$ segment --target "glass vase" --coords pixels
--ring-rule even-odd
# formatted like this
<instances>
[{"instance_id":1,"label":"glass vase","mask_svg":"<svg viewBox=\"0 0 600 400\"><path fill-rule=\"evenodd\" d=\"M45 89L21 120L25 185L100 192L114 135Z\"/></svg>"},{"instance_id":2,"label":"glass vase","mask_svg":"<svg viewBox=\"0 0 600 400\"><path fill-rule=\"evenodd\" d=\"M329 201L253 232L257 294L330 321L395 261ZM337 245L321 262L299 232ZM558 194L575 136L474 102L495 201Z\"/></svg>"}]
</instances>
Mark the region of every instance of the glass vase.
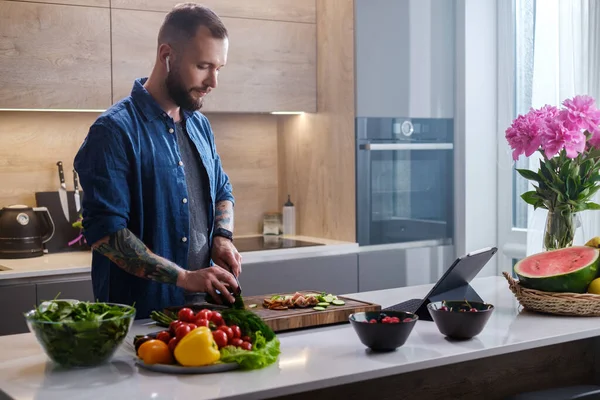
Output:
<instances>
[{"instance_id":1,"label":"glass vase","mask_svg":"<svg viewBox=\"0 0 600 400\"><path fill-rule=\"evenodd\" d=\"M547 251L573 246L576 235L580 231L582 226L580 216L579 214L566 211L555 211L557 212L549 211L548 210L544 232L544 249Z\"/></svg>"}]
</instances>

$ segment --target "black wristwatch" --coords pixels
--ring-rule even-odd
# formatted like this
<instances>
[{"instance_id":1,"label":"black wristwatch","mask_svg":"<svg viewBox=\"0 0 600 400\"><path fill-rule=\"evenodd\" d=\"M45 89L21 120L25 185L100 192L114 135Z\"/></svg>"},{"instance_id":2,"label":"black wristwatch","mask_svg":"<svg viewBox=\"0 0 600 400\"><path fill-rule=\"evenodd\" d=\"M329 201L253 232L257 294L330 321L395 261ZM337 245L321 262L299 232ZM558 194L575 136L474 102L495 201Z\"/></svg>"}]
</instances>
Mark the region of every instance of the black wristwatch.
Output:
<instances>
[{"instance_id":1,"label":"black wristwatch","mask_svg":"<svg viewBox=\"0 0 600 400\"><path fill-rule=\"evenodd\" d=\"M226 229L222 228L218 227L220 228L216 228L213 233L213 236L219 236L224 237L232 241L233 241L233 233L230 231Z\"/></svg>"}]
</instances>

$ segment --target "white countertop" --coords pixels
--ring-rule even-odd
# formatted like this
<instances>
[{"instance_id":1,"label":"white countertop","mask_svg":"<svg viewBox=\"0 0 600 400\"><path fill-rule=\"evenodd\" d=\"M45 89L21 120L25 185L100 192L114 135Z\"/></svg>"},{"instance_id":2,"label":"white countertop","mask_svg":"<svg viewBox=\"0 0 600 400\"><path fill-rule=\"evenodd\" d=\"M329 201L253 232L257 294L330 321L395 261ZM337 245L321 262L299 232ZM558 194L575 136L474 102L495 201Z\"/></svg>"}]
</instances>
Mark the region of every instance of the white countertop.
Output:
<instances>
[{"instance_id":1,"label":"white countertop","mask_svg":"<svg viewBox=\"0 0 600 400\"><path fill-rule=\"evenodd\" d=\"M91 269L92 252L88 251L47 254L40 257L21 259L0 259L0 266L10 268L6 271L0 271L0 280L83 273L89 273ZM272 261L280 261L300 258L355 253L359 247L357 243L339 241L327 239L303 236L280 236L282 237L319 243L323 245L293 248L286 248L247 252L242 252L242 263L248 264Z\"/></svg>"},{"instance_id":2,"label":"white countertop","mask_svg":"<svg viewBox=\"0 0 600 400\"><path fill-rule=\"evenodd\" d=\"M0 259L0 266L6 267L11 270L0 271L0 280L46 276L67 274L88 273L91 271L91 265L92 255L91 251L78 251L76 252L71 252L48 254L38 257L22 259Z\"/></svg>"},{"instance_id":3,"label":"white countertop","mask_svg":"<svg viewBox=\"0 0 600 400\"><path fill-rule=\"evenodd\" d=\"M350 325L344 325L280 334L282 354L278 363L261 370L248 372L234 371L220 374L179 376L147 372L134 366L131 350L124 345L110 364L96 368L62 372L48 361L32 334L26 334L0 337L0 388L15 399L109 399L228 399L235 398L256 399L299 392L424 369L592 337L600 335L600 325L597 318L558 317L521 312L503 277L477 278L472 285L484 300L495 305L496 309L482 333L470 341L452 342L445 339L438 331L433 322L419 321L405 345L392 353L371 353L361 344ZM425 295L431 285L355 294L349 296L378 303L385 307L404 300ZM136 324L130 335L150 330L147 326Z\"/></svg>"}]
</instances>

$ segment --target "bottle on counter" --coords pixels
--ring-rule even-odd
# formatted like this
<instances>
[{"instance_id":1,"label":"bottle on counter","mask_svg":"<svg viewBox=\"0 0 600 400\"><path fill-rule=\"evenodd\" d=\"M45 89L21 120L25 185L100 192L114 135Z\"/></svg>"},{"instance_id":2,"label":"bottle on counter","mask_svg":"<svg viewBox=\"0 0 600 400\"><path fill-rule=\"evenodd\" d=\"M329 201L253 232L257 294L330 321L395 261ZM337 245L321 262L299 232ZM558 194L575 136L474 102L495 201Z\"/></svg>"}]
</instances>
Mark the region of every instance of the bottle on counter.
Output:
<instances>
[{"instance_id":1,"label":"bottle on counter","mask_svg":"<svg viewBox=\"0 0 600 400\"><path fill-rule=\"evenodd\" d=\"M290 195L288 193L288 198L287 202L283 205L283 235L295 235L296 233L295 207L294 206L290 199Z\"/></svg>"}]
</instances>

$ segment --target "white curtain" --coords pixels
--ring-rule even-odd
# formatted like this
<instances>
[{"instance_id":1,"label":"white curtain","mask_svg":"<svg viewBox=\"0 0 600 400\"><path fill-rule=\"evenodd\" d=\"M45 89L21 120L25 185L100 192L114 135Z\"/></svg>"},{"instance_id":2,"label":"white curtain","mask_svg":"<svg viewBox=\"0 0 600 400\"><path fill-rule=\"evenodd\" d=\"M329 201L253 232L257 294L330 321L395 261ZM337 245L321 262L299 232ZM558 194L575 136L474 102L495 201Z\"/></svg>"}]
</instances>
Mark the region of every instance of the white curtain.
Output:
<instances>
[{"instance_id":1,"label":"white curtain","mask_svg":"<svg viewBox=\"0 0 600 400\"><path fill-rule=\"evenodd\" d=\"M535 7L534 18L534 34L533 76L531 100L532 107L537 108L547 104L559 106L561 101L574 96L586 94L595 98L600 108L600 0L538 0ZM544 229L547 211L539 209L535 211L530 205L528 212L527 251L528 255L542 251ZM575 244L584 244L589 238L600 235L600 211L586 211L580 214L581 225L575 238ZM535 171L539 166L538 158L532 156L529 160L529 167ZM592 201L600 203L600 191Z\"/></svg>"}]
</instances>

